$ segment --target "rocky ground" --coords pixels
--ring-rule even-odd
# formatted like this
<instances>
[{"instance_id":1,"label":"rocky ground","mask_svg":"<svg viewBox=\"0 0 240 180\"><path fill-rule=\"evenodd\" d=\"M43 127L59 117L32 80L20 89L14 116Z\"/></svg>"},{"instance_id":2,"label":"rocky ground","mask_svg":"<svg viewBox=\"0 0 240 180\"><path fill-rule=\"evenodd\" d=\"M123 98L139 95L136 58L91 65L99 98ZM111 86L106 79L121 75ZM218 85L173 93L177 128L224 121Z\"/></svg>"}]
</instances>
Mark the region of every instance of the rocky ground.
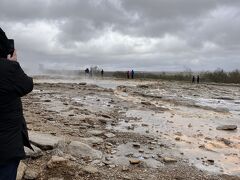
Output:
<instances>
[{"instance_id":1,"label":"rocky ground","mask_svg":"<svg viewBox=\"0 0 240 180\"><path fill-rule=\"evenodd\" d=\"M24 112L28 127L30 139L36 152L26 149L28 158L21 163L18 174L18 179L49 179L53 180L92 179L179 179L239 179L240 171L240 138L238 129L239 125L239 118L238 109L234 109L240 98L237 86L230 87L214 85L192 85L187 83L143 81L135 82L129 81L122 85L112 89L82 82L66 83L58 83L53 79L50 84L35 78L34 91L22 99L24 107ZM220 106L210 105L208 101L203 103L199 99L216 100ZM222 106L224 100L229 104L230 110Z\"/></svg>"}]
</instances>

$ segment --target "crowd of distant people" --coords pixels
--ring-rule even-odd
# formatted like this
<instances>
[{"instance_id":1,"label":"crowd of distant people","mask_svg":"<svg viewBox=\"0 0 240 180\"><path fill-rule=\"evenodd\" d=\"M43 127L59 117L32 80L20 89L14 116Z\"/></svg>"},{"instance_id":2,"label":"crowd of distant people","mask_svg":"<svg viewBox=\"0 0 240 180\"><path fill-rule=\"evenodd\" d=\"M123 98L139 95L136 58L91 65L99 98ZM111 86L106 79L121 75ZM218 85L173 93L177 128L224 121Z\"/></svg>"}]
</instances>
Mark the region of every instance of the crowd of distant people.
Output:
<instances>
[{"instance_id":1,"label":"crowd of distant people","mask_svg":"<svg viewBox=\"0 0 240 180\"><path fill-rule=\"evenodd\" d=\"M89 71L89 68L86 68L85 71L85 77L88 76L92 77L93 75L93 71L91 68ZM104 76L104 70L102 69L100 72L101 74L102 79Z\"/></svg>"}]
</instances>

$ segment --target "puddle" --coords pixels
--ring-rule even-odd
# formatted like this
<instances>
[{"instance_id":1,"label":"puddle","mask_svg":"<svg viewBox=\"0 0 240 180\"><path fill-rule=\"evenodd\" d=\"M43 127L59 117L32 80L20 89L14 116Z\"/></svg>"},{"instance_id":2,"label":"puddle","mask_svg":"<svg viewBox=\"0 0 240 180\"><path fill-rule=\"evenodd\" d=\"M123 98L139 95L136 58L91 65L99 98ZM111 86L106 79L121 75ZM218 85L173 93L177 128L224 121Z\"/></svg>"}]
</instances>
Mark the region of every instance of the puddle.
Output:
<instances>
[{"instance_id":1,"label":"puddle","mask_svg":"<svg viewBox=\"0 0 240 180\"><path fill-rule=\"evenodd\" d=\"M216 127L222 124L233 124L240 125L239 120L231 116L223 115L210 111L193 108L181 107L179 110L161 113L155 113L154 111L130 110L126 112L126 117L115 127L108 125L107 129L112 129L123 132L133 132L145 135L152 135L162 140L166 140L176 145L178 151L184 154L181 158L186 159L192 164L200 169L216 173L222 173L234 175L240 175L240 171L237 167L240 165L239 140L239 132L237 131L232 132L216 130ZM227 140L231 141L231 145L227 145L223 142ZM214 164L209 164L207 160L214 160ZM180 139L176 139L177 136ZM128 150L130 147L126 147Z\"/></svg>"}]
</instances>

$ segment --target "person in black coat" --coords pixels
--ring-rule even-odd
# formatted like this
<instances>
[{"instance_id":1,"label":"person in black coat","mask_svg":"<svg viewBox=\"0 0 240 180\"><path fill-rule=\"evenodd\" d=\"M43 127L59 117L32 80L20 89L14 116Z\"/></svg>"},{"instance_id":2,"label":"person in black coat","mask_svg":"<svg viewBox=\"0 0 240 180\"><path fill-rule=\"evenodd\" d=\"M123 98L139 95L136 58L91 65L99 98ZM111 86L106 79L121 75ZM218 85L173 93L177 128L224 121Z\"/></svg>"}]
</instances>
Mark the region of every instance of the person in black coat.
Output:
<instances>
[{"instance_id":1,"label":"person in black coat","mask_svg":"<svg viewBox=\"0 0 240 180\"><path fill-rule=\"evenodd\" d=\"M4 32L0 29L0 180L12 180L16 179L17 170L20 160L25 158L24 146L32 149L29 141L27 129L25 120L23 114L23 110L22 106L21 97L27 94L32 91L33 87L33 82L32 78L27 76L22 69L20 65L17 61L17 55L15 49L12 55L5 55L5 51L4 47L7 46L4 38L7 38Z\"/></svg>"}]
</instances>

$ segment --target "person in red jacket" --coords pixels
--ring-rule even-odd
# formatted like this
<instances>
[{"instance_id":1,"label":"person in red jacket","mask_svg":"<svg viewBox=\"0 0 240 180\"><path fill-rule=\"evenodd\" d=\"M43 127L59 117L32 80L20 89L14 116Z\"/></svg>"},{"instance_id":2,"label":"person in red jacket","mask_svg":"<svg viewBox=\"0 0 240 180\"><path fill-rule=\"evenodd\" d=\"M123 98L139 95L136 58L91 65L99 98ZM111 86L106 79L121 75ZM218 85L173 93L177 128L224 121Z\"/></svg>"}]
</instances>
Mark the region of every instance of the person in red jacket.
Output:
<instances>
[{"instance_id":1,"label":"person in red jacket","mask_svg":"<svg viewBox=\"0 0 240 180\"><path fill-rule=\"evenodd\" d=\"M25 74L17 60L17 55L15 50L11 50L11 45L10 45L7 37L2 29L0 27L0 180L15 180L16 178L17 170L20 160L25 158L24 146L28 147L32 149L29 141L27 129L25 120L23 114L23 110L22 106L21 97L27 94L32 91L33 87L33 80Z\"/></svg>"}]
</instances>

